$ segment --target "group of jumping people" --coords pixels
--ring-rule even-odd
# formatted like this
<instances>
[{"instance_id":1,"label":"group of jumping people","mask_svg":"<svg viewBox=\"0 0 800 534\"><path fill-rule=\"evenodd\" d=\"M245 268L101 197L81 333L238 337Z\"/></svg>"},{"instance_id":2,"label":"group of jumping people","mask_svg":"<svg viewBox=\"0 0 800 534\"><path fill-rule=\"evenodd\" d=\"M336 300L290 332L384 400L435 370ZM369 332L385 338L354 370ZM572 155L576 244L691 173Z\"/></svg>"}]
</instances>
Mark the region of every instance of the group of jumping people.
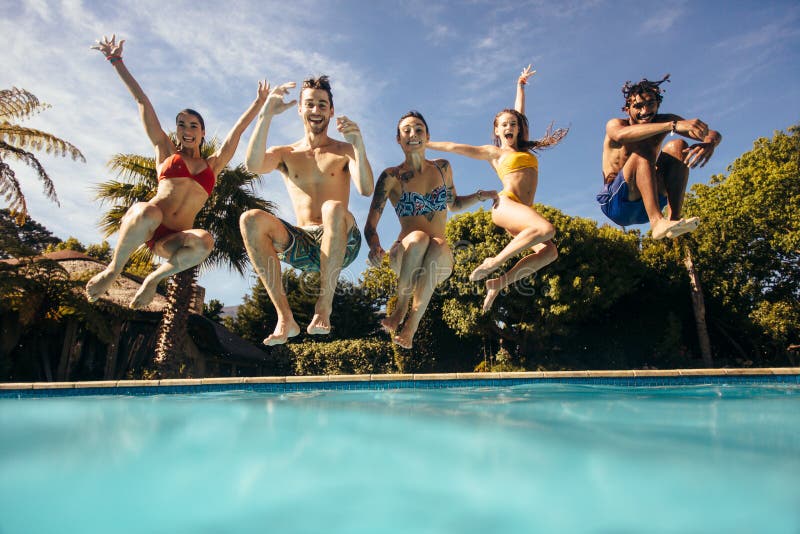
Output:
<instances>
[{"instance_id":1,"label":"group of jumping people","mask_svg":"<svg viewBox=\"0 0 800 534\"><path fill-rule=\"evenodd\" d=\"M334 121L345 142L328 137L328 124L334 116L333 95L326 75L303 81L298 100L285 101L294 81L272 88L265 80L258 83L256 97L215 152L205 159L201 154L206 127L200 113L186 108L177 114L174 142L163 130L151 103L123 62L123 41L113 37L100 39L93 48L102 52L136 100L145 131L154 146L159 185L153 199L133 205L122 219L118 239L110 264L86 284L88 299L98 300L111 286L134 251L144 244L165 261L146 277L130 305L136 309L150 304L160 280L201 263L211 252L215 242L206 230L194 228L194 220L214 188L216 176L230 161L247 126L258 117L246 151L246 169L262 175L277 169L282 175L294 209L296 225L261 210L248 210L240 216L240 229L250 261L278 314L275 329L263 342L267 345L281 344L300 333L282 284L281 261L301 271L319 271L320 291L307 332L313 335L330 333L333 299L339 275L358 255L362 239L360 228L349 208L350 180L359 194L373 197L364 229L371 264L380 266L385 255L398 278L396 304L380 324L399 346L409 348L435 288L452 274L453 255L444 236L448 210L459 211L484 201L492 201L492 222L512 235L509 243L495 256L484 259L469 275L471 282L486 279L483 312L489 312L496 297L510 285L539 271L557 258L553 226L533 207L538 181L537 150L558 144L568 130L548 128L544 137L529 141L529 124L525 114L525 87L535 72L529 64L517 77L515 107L502 110L494 118L494 144L481 146L431 141L427 121L417 110L403 114L397 125L396 139L404 155L402 163L384 170L375 182L359 126L345 115ZM654 239L673 238L697 229L698 218L680 218L690 168L706 164L722 137L700 120L658 112L667 75L659 81L626 82L622 89L627 117L608 120L602 155L603 186L597 198L604 215L621 226L648 223ZM451 166L446 159L426 159L427 149L488 161L502 183L501 190L480 190L468 195L457 195ZM269 146L266 140L273 117L295 106L303 122L304 137L289 145ZM388 198L400 222L400 234L386 252L376 230ZM488 279L511 258L524 251L531 251L503 274ZM661 145L666 137L675 134L696 142L690 145L680 137Z\"/></svg>"}]
</instances>

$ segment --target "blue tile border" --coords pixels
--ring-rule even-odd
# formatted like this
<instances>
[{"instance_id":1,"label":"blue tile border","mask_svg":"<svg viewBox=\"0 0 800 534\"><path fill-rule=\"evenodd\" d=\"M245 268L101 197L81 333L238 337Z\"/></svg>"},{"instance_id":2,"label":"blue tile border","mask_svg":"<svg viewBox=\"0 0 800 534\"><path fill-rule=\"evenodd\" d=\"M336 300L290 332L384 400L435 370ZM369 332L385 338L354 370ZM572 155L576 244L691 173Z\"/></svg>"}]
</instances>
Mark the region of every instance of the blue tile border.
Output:
<instances>
[{"instance_id":1,"label":"blue tile border","mask_svg":"<svg viewBox=\"0 0 800 534\"><path fill-rule=\"evenodd\" d=\"M47 388L45 384L37 384L36 390L31 383L20 389L0 389L0 399L11 399L86 396L142 396L228 392L288 393L296 392L351 390L447 389L454 388L500 388L520 385L545 384L595 385L644 388L652 388L673 386L728 385L776 385L781 384L800 385L800 373L773 374L765 372L764 374L721 374L678 376L626 376L618 377L596 376L561 376L478 378L413 379L397 380L386 379L348 380L338 376L336 380L320 381L302 381L302 377L293 377L291 381L211 383L207 384L131 385L120 385L105 387L61 387Z\"/></svg>"}]
</instances>

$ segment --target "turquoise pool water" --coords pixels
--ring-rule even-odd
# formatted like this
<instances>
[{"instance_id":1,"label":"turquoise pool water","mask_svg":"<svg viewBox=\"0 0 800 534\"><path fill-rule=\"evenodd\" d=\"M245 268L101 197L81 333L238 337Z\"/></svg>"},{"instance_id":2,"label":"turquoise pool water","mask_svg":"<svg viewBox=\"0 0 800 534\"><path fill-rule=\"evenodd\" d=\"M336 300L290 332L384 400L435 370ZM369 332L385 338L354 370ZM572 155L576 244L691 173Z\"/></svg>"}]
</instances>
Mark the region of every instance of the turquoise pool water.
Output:
<instances>
[{"instance_id":1,"label":"turquoise pool water","mask_svg":"<svg viewBox=\"0 0 800 534\"><path fill-rule=\"evenodd\" d=\"M218 532L379 532L462 533L567 532L628 533L651 532L800 532L800 385L648 387L644 388L559 384L537 384L508 387L430 390L336 391L285 393L230 392L177 395L0 399L0 533L77 532L213 533Z\"/></svg>"}]
</instances>

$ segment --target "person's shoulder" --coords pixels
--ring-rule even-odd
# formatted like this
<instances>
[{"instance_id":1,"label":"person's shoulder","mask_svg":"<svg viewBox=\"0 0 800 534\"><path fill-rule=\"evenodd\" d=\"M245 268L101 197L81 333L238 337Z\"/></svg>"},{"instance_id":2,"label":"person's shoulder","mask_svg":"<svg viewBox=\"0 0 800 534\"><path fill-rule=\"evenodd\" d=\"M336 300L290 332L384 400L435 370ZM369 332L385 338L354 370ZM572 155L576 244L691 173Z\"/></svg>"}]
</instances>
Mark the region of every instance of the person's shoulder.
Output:
<instances>
[{"instance_id":1,"label":"person's shoulder","mask_svg":"<svg viewBox=\"0 0 800 534\"><path fill-rule=\"evenodd\" d=\"M398 179L400 166L392 166L384 169L380 175L379 179L382 178L385 180Z\"/></svg>"},{"instance_id":2,"label":"person's shoulder","mask_svg":"<svg viewBox=\"0 0 800 534\"><path fill-rule=\"evenodd\" d=\"M446 159L442 158L439 158L432 160L432 163L441 170L446 172L447 170L451 168L450 162Z\"/></svg>"}]
</instances>

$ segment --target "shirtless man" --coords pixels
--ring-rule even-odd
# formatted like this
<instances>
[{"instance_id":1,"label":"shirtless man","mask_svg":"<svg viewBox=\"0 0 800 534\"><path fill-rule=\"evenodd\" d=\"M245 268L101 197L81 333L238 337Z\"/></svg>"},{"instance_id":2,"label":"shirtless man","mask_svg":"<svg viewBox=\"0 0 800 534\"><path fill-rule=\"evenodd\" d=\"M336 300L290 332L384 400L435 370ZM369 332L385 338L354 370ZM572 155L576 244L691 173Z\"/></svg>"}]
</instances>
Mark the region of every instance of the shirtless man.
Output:
<instances>
[{"instance_id":1,"label":"shirtless man","mask_svg":"<svg viewBox=\"0 0 800 534\"><path fill-rule=\"evenodd\" d=\"M668 75L659 81L643 80L635 84L626 82L622 90L626 102L622 110L628 113L628 118L615 118L608 121L603 145L602 168L605 185L597 197L602 212L621 227L649 222L653 239L673 238L696 229L699 223L697 216L687 219L680 218L690 168L706 165L722 137L699 119L685 120L678 115L658 113L663 91L659 86L669 79ZM671 140L661 148L665 136L677 134L700 142L690 146L682 139ZM668 206L668 218L662 215L663 206Z\"/></svg>"},{"instance_id":2,"label":"shirtless man","mask_svg":"<svg viewBox=\"0 0 800 534\"><path fill-rule=\"evenodd\" d=\"M297 227L261 210L249 210L240 217L240 227L249 257L276 310L278 318L274 332L262 342L267 345L283 344L301 330L294 319L282 284L280 259L302 271L320 271L320 294L315 307L315 313L307 329L308 334L326 334L330 332L330 317L335 289L340 271L354 260L360 249L361 235L353 215L348 210L351 178L360 194L370 197L374 188L374 179L360 131L357 125L345 116L336 118L336 126L347 142L336 141L328 136L327 129L334 112L332 94L327 76L304 80L297 110L304 124L305 136L291 145L266 147L267 135L272 118L293 106L297 101L284 102L283 98L295 84L289 83L279 86L270 93L258 118L246 155L246 166L249 171L262 174L278 169L283 176L297 218Z\"/></svg>"}]
</instances>

